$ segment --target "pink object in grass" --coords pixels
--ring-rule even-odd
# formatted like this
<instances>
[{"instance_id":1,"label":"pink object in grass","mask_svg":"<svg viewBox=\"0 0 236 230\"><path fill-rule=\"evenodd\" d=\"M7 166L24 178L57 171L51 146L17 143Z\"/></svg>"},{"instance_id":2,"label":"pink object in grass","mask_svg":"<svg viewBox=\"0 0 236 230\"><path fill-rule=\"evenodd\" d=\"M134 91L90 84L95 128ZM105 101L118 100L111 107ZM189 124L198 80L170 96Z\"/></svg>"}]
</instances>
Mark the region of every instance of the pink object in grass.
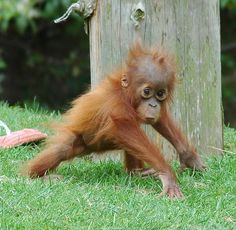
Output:
<instances>
[{"instance_id":1,"label":"pink object in grass","mask_svg":"<svg viewBox=\"0 0 236 230\"><path fill-rule=\"evenodd\" d=\"M14 131L16 132L11 132L8 134L4 136L0 136L0 148L9 148L17 146L23 144L27 143L34 142L44 139L48 136L47 135L35 129L22 129L24 130Z\"/></svg>"}]
</instances>

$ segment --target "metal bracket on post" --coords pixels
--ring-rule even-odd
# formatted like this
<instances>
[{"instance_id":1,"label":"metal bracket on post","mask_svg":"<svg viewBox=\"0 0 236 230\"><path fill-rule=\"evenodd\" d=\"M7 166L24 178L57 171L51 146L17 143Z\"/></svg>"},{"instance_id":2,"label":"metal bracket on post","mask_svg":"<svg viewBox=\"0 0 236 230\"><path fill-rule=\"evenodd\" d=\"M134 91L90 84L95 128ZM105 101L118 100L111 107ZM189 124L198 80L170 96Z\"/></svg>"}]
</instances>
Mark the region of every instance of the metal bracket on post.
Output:
<instances>
[{"instance_id":1,"label":"metal bracket on post","mask_svg":"<svg viewBox=\"0 0 236 230\"><path fill-rule=\"evenodd\" d=\"M77 13L82 17L84 18L85 22L85 29L86 35L88 32L88 27L87 20L93 13L96 8L97 1L95 0L81 0L77 2L72 4L71 5L63 15L55 20L54 19L54 23L59 23L66 20L70 16L73 11Z\"/></svg>"}]
</instances>

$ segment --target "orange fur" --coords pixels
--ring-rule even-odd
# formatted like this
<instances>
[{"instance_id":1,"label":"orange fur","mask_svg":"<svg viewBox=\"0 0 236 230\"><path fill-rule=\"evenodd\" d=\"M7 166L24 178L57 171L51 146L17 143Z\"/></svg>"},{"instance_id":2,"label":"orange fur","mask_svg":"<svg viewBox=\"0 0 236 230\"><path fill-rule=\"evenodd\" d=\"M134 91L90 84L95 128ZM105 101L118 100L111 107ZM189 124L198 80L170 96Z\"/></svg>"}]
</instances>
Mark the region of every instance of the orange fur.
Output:
<instances>
[{"instance_id":1,"label":"orange fur","mask_svg":"<svg viewBox=\"0 0 236 230\"><path fill-rule=\"evenodd\" d=\"M91 90L77 99L72 104L72 108L63 116L63 120L56 126L56 134L48 140L46 148L37 156L26 164L26 174L32 177L43 176L47 171L55 168L62 162L78 156L89 154L94 151L99 152L114 149L124 149L126 152L125 164L128 172L144 166L143 162L147 162L155 169L163 183L164 191L170 196L180 197L182 195L176 183L176 178L174 173L169 165L165 160L157 147L150 142L140 127L140 123L147 123L145 116L139 114L138 109L141 104L147 109L142 110L144 115L158 106L161 107L159 114L153 119L159 119L151 125L170 141L176 148L180 158L181 164L189 167L201 169L203 166L198 155L171 119L167 110L167 105L171 100L176 80L175 71L175 67L170 58L164 52L160 52L143 48L140 44L136 44L130 51L127 59L126 67L115 72L107 76L95 89ZM147 83L155 90L166 88L168 91L167 99L158 102L154 95L152 95L150 101L141 97L139 90Z\"/></svg>"}]
</instances>

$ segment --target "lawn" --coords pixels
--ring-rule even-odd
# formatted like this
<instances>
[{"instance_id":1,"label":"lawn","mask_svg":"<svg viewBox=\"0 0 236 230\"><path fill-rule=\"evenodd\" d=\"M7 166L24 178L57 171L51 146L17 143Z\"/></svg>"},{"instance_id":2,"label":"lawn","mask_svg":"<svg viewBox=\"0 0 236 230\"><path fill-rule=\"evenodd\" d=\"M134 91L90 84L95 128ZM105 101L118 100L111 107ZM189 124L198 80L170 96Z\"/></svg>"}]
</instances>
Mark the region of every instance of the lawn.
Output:
<instances>
[{"instance_id":1,"label":"lawn","mask_svg":"<svg viewBox=\"0 0 236 230\"><path fill-rule=\"evenodd\" d=\"M72 162L61 165L56 172L63 175L64 179L60 181L43 181L39 179L33 180L19 176L18 172L20 164L38 153L43 144L32 144L10 149L0 149L0 229L102 229L181 229L236 229L236 130L225 127L225 148L229 151L219 156L205 155L204 160L208 166L208 171L203 174L186 171L178 177L180 185L185 196L184 200L173 200L158 197L161 187L160 182L152 178L144 179L137 177L131 177L126 174L120 163L108 162L95 163L88 159L77 159ZM7 123L13 131L25 128L37 128L43 131L50 132L44 124L60 117L58 114L43 111L36 106L32 109L27 108L11 107L2 103L0 107L0 119ZM174 161L175 168L179 165Z\"/></svg>"}]
</instances>

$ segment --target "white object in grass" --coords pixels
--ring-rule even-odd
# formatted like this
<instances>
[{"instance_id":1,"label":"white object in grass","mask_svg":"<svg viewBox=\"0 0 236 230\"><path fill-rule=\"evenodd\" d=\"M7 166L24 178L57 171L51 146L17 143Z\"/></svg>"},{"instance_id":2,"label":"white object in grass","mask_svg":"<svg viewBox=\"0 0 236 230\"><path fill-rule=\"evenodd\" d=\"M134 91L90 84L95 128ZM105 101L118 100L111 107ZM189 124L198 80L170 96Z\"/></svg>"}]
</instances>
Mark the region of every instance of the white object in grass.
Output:
<instances>
[{"instance_id":1,"label":"white object in grass","mask_svg":"<svg viewBox=\"0 0 236 230\"><path fill-rule=\"evenodd\" d=\"M4 128L7 135L8 135L12 132L11 131L8 127L4 122L0 120L0 127L3 127Z\"/></svg>"}]
</instances>

